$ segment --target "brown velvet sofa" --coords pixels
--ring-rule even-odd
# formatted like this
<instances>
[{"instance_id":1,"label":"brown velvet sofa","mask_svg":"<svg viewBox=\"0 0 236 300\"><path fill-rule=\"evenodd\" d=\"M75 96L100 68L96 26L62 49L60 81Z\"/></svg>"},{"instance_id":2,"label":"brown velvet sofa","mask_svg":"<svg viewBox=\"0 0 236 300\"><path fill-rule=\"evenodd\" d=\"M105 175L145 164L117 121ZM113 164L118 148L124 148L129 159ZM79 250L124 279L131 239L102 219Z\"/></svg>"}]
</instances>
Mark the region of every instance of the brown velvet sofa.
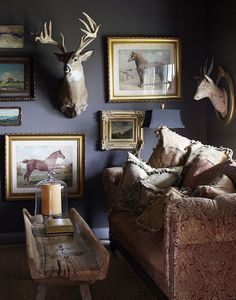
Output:
<instances>
[{"instance_id":1,"label":"brown velvet sofa","mask_svg":"<svg viewBox=\"0 0 236 300\"><path fill-rule=\"evenodd\" d=\"M158 131L159 141L149 160L148 165L157 168L171 168L175 166L184 166L181 175L181 181L173 187L158 189L154 194L157 200L153 200L153 192L151 202L140 210L131 210L132 205L126 206L115 203L122 197L128 199L136 200L131 195L133 186L135 186L134 194L138 197L143 193L142 187L136 184L133 178L129 185L124 188L125 195L120 192L125 183L124 174L127 170L127 162L121 167L115 167L104 169L104 185L107 195L109 214L110 238L126 252L139 267L148 279L149 283L159 288L162 292L157 294L159 299L174 299L183 300L198 299L231 300L236 299L236 193L235 189L236 165L232 158L232 150L224 148L216 148L203 145L180 136L166 128L162 127ZM146 212L150 213L150 206L155 208L156 202L159 206L157 210L148 215L153 219L142 226L138 222L140 215ZM233 185L224 185L223 177L228 179ZM160 203L161 198L162 209L160 214ZM128 173L129 181L132 176ZM208 153L209 148L213 155ZM129 160L128 165L132 165Z\"/></svg>"}]
</instances>

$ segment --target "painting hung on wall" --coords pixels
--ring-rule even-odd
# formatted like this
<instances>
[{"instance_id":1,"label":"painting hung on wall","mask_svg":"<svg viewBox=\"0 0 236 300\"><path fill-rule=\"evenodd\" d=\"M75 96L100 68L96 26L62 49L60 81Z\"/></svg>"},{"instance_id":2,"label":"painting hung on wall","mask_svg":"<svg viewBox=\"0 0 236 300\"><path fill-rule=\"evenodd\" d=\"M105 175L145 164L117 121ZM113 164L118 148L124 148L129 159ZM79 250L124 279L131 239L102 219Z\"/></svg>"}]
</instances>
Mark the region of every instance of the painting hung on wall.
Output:
<instances>
[{"instance_id":1,"label":"painting hung on wall","mask_svg":"<svg viewBox=\"0 0 236 300\"><path fill-rule=\"evenodd\" d=\"M35 95L34 78L34 68L33 57L30 55L25 55L21 54L17 55L0 53L0 100L8 101L27 100L33 100Z\"/></svg>"},{"instance_id":2,"label":"painting hung on wall","mask_svg":"<svg viewBox=\"0 0 236 300\"><path fill-rule=\"evenodd\" d=\"M4 26L6 25L1 25L0 28L0 48L23 48L24 44L24 26L10 25Z\"/></svg>"},{"instance_id":3,"label":"painting hung on wall","mask_svg":"<svg viewBox=\"0 0 236 300\"><path fill-rule=\"evenodd\" d=\"M29 199L33 199L35 194L35 188L37 183L42 180L47 178L48 172L51 171L55 173L55 178L64 181L68 187L68 192L70 197L79 197L83 196L84 184L84 135L82 134L75 135L71 134L55 135L44 135L40 134L34 135L15 134L5 135L6 151L6 200Z\"/></svg>"},{"instance_id":4,"label":"painting hung on wall","mask_svg":"<svg viewBox=\"0 0 236 300\"><path fill-rule=\"evenodd\" d=\"M109 98L111 102L150 101L168 98L177 99L181 98L181 83L180 60L180 41L176 38L124 38L108 37L109 87Z\"/></svg>"},{"instance_id":5,"label":"painting hung on wall","mask_svg":"<svg viewBox=\"0 0 236 300\"><path fill-rule=\"evenodd\" d=\"M21 125L21 108L19 107L0 107L0 126L17 126Z\"/></svg>"},{"instance_id":6,"label":"painting hung on wall","mask_svg":"<svg viewBox=\"0 0 236 300\"><path fill-rule=\"evenodd\" d=\"M120 149L134 149L136 146L139 139L143 139L143 132L142 125L144 118L144 111L125 111L127 110L119 111L114 111L108 110L110 111L101 111L101 122L100 126L101 130L101 147L103 150Z\"/></svg>"}]
</instances>

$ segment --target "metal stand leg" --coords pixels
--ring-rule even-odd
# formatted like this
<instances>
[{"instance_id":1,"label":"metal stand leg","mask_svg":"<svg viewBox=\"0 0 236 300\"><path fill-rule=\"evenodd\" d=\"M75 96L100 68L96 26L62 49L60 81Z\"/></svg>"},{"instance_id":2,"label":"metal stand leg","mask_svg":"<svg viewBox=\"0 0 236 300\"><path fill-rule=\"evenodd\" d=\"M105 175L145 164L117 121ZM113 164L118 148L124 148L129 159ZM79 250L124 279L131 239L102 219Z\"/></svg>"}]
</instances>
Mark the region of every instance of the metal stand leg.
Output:
<instances>
[{"instance_id":1,"label":"metal stand leg","mask_svg":"<svg viewBox=\"0 0 236 300\"><path fill-rule=\"evenodd\" d=\"M90 285L88 284L83 284L85 283L81 284L80 285L80 291L82 300L92 300L91 290L90 289Z\"/></svg>"}]
</instances>

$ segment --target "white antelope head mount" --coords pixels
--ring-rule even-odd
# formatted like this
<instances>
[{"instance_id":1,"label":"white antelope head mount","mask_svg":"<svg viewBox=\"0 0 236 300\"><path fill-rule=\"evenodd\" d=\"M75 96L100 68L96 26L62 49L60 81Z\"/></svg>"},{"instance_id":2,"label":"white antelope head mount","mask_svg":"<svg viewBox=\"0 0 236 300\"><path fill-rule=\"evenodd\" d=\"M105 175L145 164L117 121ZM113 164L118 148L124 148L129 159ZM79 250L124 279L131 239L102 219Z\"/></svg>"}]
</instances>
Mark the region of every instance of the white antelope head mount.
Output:
<instances>
[{"instance_id":1,"label":"white antelope head mount","mask_svg":"<svg viewBox=\"0 0 236 300\"><path fill-rule=\"evenodd\" d=\"M80 43L78 47L75 51L69 52L66 51L64 40L64 35L60 33L61 37L61 41L58 42L52 38L52 22L50 21L48 25L45 21L44 28L42 32L34 35L36 36L35 41L38 41L43 44L48 44L56 46L62 53L55 53L59 61L63 62L64 66L64 77L60 84L58 94L58 98L60 109L66 116L72 118L77 116L86 109L87 105L88 92L85 83L84 73L83 69L82 62L87 60L93 54L93 50L83 52L84 49L97 37L97 33L99 29L100 25L97 25L93 19L83 12L83 13L87 20L86 21L79 19L81 23L86 27L80 30L85 34L81 38Z\"/></svg>"},{"instance_id":2,"label":"white antelope head mount","mask_svg":"<svg viewBox=\"0 0 236 300\"><path fill-rule=\"evenodd\" d=\"M194 97L194 100L200 100L207 97L209 98L216 111L219 112L220 116L224 119L227 115L228 110L227 105L228 107L228 102L226 90L221 88L209 77L213 69L213 59L210 66L208 70L207 69L207 60L206 60L204 68L200 70L201 76L202 74L201 80Z\"/></svg>"}]
</instances>

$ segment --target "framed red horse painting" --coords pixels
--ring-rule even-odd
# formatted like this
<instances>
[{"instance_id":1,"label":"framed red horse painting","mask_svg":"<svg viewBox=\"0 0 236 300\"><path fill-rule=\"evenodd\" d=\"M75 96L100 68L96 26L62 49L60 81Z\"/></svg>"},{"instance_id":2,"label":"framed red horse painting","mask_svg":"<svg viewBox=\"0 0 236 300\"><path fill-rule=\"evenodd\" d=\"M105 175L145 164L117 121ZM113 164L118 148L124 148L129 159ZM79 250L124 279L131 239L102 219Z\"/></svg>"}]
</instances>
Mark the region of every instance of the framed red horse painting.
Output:
<instances>
[{"instance_id":1,"label":"framed red horse painting","mask_svg":"<svg viewBox=\"0 0 236 300\"><path fill-rule=\"evenodd\" d=\"M84 187L84 135L80 134L76 135L72 134L63 134L59 135L47 134L32 134L28 135L22 134L11 134L5 135L6 151L6 200L29 199L34 198L36 184L43 179L47 178L48 172L53 172L55 177L56 178L63 181L67 184L70 197L79 197L83 196Z\"/></svg>"}]
</instances>

